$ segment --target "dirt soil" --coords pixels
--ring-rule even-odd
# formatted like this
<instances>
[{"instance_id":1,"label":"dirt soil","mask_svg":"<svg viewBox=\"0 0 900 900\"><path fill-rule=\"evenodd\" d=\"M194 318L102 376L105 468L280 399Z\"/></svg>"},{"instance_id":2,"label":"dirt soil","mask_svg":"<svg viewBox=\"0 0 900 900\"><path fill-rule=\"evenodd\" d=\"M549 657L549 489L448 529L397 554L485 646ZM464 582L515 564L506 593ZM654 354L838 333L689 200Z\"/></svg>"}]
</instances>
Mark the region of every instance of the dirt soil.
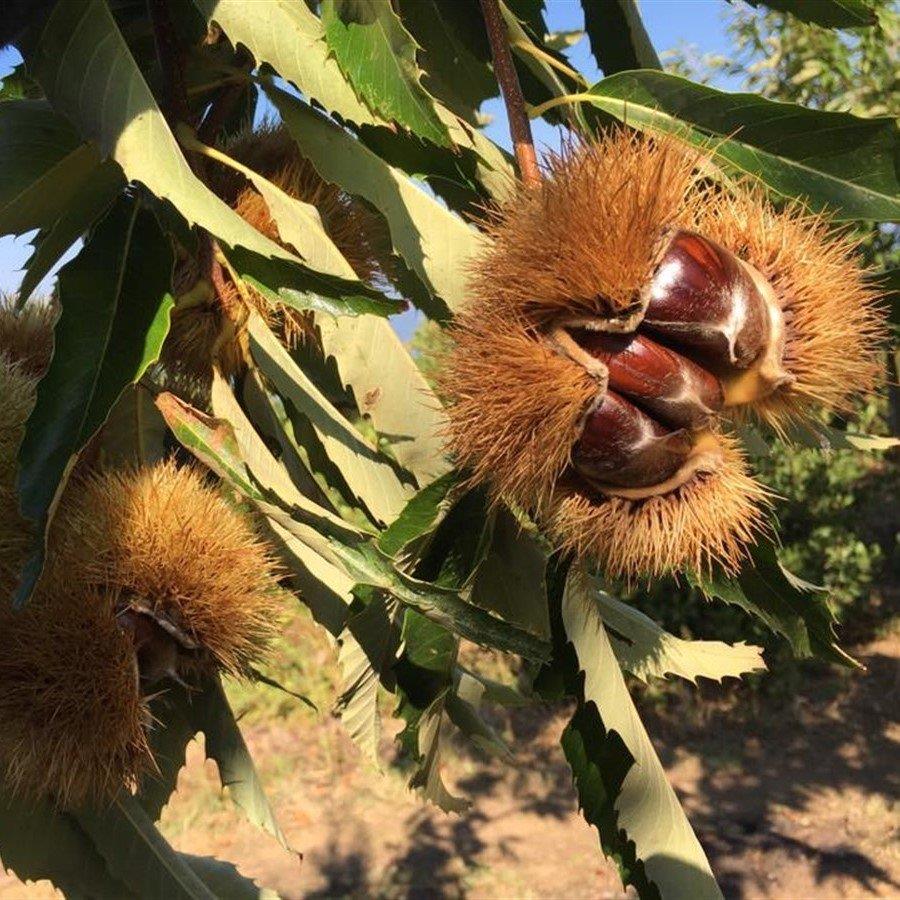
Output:
<instances>
[{"instance_id":1,"label":"dirt soil","mask_svg":"<svg viewBox=\"0 0 900 900\"><path fill-rule=\"evenodd\" d=\"M316 725L277 722L248 728L247 739L261 769L282 826L303 859L295 858L250 827L217 788L214 770L194 744L176 796L163 815L163 830L180 850L226 858L285 898L626 898L613 867L600 856L595 832L577 817L570 777L556 745L565 717L529 709L502 723L522 764L513 770L456 748L447 761L447 784L475 800L468 814L448 817L422 805L405 790L405 774L392 762L381 775L364 767L337 722L325 715ZM806 679L789 706L767 701L764 710L710 702L647 715L648 727L728 898L843 898L900 897L900 720L900 637L893 636L856 651L869 670L863 674L822 673ZM0 874L0 899L31 900L54 896L47 884L27 885ZM392 759L390 735L385 738L385 759Z\"/></svg>"}]
</instances>

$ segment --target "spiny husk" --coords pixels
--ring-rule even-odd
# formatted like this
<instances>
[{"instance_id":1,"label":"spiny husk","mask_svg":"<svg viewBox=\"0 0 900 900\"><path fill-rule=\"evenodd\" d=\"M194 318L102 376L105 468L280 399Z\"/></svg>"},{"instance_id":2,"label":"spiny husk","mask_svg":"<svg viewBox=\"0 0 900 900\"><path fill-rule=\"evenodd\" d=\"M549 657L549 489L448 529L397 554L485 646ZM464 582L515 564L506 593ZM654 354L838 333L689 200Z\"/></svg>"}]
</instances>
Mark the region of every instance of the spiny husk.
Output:
<instances>
[{"instance_id":1,"label":"spiny husk","mask_svg":"<svg viewBox=\"0 0 900 900\"><path fill-rule=\"evenodd\" d=\"M632 581L639 577L656 577L670 572L688 569L705 574L718 564L729 572L736 572L747 553L746 549L765 529L762 509L768 504L769 492L749 475L745 459L733 440L720 435L719 442L723 455L721 467L714 472L698 473L683 486L670 493L641 500L597 496L572 485L561 485L544 516L550 536L560 547L601 563L608 575Z\"/></svg>"},{"instance_id":2,"label":"spiny husk","mask_svg":"<svg viewBox=\"0 0 900 900\"><path fill-rule=\"evenodd\" d=\"M878 305L879 292L866 282L856 254L857 242L847 233L838 231L825 215L810 213L797 202L776 210L759 187L741 183L728 192L704 190L692 198L689 206L690 226L723 245L757 269L768 279L785 314L786 336L783 366L796 380L752 405L751 410L779 430L788 421L807 418L821 408L847 411L851 398L873 391L880 379L879 355L885 335L884 316Z\"/></svg>"},{"instance_id":3,"label":"spiny husk","mask_svg":"<svg viewBox=\"0 0 900 900\"><path fill-rule=\"evenodd\" d=\"M59 508L51 535L54 551L50 567L52 576L75 571L82 580L135 599L172 622L200 646L224 672L245 675L264 650L278 627L279 609L272 553L245 518L205 481L197 470L167 462L150 467L103 472L85 477L69 487Z\"/></svg>"},{"instance_id":4,"label":"spiny husk","mask_svg":"<svg viewBox=\"0 0 900 900\"><path fill-rule=\"evenodd\" d=\"M262 175L290 196L316 207L326 231L361 280L372 282L389 280L391 267L390 258L391 249L390 240L382 221L361 202L319 176L312 164L304 157L286 129L281 126L264 125L259 128L238 137L228 146L227 151L232 157ZM280 241L277 226L262 196L239 175L222 183L223 196L244 219L272 240Z\"/></svg>"},{"instance_id":5,"label":"spiny husk","mask_svg":"<svg viewBox=\"0 0 900 900\"><path fill-rule=\"evenodd\" d=\"M140 775L154 767L146 736L149 714L140 692L132 639L120 630L115 618L115 596L105 591L78 587L77 578L44 582L25 609L15 613L7 603L0 604L0 764L0 777L7 788L27 800L47 800L63 808L107 801L118 791L135 783Z\"/></svg>"},{"instance_id":6,"label":"spiny husk","mask_svg":"<svg viewBox=\"0 0 900 900\"><path fill-rule=\"evenodd\" d=\"M25 424L34 404L37 381L21 363L15 363L0 352L0 444L0 593L0 607L8 600L29 544L30 532L27 524L20 514L15 489L15 479L17 468L17 452L24 434Z\"/></svg>"},{"instance_id":7,"label":"spiny husk","mask_svg":"<svg viewBox=\"0 0 900 900\"><path fill-rule=\"evenodd\" d=\"M448 446L462 466L470 470L473 482L487 482L495 494L526 508L548 497L561 473L570 462L572 449L591 401L598 395L598 383L585 370L538 339L529 325L515 315L507 317L473 308L459 314L451 330L455 347L442 358L435 372L439 390L448 400L449 414L446 434Z\"/></svg>"},{"instance_id":8,"label":"spiny husk","mask_svg":"<svg viewBox=\"0 0 900 900\"><path fill-rule=\"evenodd\" d=\"M53 330L57 314L56 304L48 302L29 302L20 310L15 309L15 298L11 296L0 298L0 353L19 363L25 372L37 378L44 373L49 364L53 349Z\"/></svg>"},{"instance_id":9,"label":"spiny husk","mask_svg":"<svg viewBox=\"0 0 900 900\"><path fill-rule=\"evenodd\" d=\"M179 299L172 314L172 325L162 354L161 379L178 392L200 399L208 394L213 361L226 376L242 371L247 359L246 336L242 328L248 312L239 308L248 305L265 319L288 347L315 335L311 314L269 300L247 283L239 291L230 281L226 293L211 294L205 302L183 302L180 297L195 286L200 275L193 260L182 260L176 269ZM262 175L288 195L316 207L325 230L360 279L381 287L389 286L393 276L391 238L382 220L360 201L320 177L283 126L264 125L237 138L225 149L233 158ZM276 223L262 195L239 173L220 165L210 169L211 185L217 194L252 226L272 240L282 243Z\"/></svg>"},{"instance_id":10,"label":"spiny husk","mask_svg":"<svg viewBox=\"0 0 900 900\"><path fill-rule=\"evenodd\" d=\"M521 315L538 325L562 317L593 316L608 317L634 306L657 261L663 234L682 215L684 201L697 179L697 167L703 155L671 137L647 138L617 130L596 140L573 144L560 155L550 158L545 180L534 189L522 186L485 221L492 245L470 265L470 288L474 303L505 315Z\"/></svg>"}]
</instances>

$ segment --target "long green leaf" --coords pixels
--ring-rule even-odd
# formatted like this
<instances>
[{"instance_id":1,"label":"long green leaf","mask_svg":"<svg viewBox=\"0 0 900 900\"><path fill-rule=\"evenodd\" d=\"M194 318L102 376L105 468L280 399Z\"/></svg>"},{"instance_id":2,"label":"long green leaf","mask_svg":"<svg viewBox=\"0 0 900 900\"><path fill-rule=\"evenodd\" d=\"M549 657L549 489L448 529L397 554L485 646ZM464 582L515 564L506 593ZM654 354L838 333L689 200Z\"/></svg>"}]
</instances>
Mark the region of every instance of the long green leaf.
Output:
<instances>
[{"instance_id":1,"label":"long green leaf","mask_svg":"<svg viewBox=\"0 0 900 900\"><path fill-rule=\"evenodd\" d=\"M49 880L70 900L124 900L138 896L113 874L87 834L72 816L62 813L46 802L24 801L10 797L5 791L0 796L0 854L5 869L14 872L22 882Z\"/></svg>"},{"instance_id":2,"label":"long green leaf","mask_svg":"<svg viewBox=\"0 0 900 900\"><path fill-rule=\"evenodd\" d=\"M311 305L317 294L371 301L370 291L359 291L356 284L317 273L300 263L299 259L257 231L200 182L191 171L115 21L104 0L69 0L56 5L29 63L54 108L75 123L83 137L97 143L103 156L111 155L130 179L142 182L157 196L170 201L188 222L203 226L231 249L230 256L242 275L253 276L255 281L274 290L285 288L284 302L300 304L305 297Z\"/></svg>"},{"instance_id":3,"label":"long green leaf","mask_svg":"<svg viewBox=\"0 0 900 900\"><path fill-rule=\"evenodd\" d=\"M641 18L636 0L583 0L585 27L592 50L598 65L606 76L620 71L638 69L663 69Z\"/></svg>"},{"instance_id":4,"label":"long green leaf","mask_svg":"<svg viewBox=\"0 0 900 900\"><path fill-rule=\"evenodd\" d=\"M720 681L726 677L739 677L750 672L766 669L761 648L741 642L733 645L717 641L693 640L680 639L667 632L651 619L633 607L616 599L597 587L594 595L617 658L621 667L642 681L674 675L695 683L699 677Z\"/></svg>"},{"instance_id":5,"label":"long green leaf","mask_svg":"<svg viewBox=\"0 0 900 900\"><path fill-rule=\"evenodd\" d=\"M738 606L759 618L774 632L780 634L788 640L795 655L802 658L813 656L845 666L859 667L858 663L838 645L834 632L835 617L828 604L827 598L811 586L802 584L781 565L774 545L768 541L761 541L751 550L751 556L736 577L729 577L720 572L710 578L692 579L706 593Z\"/></svg>"},{"instance_id":6,"label":"long green leaf","mask_svg":"<svg viewBox=\"0 0 900 900\"><path fill-rule=\"evenodd\" d=\"M266 94L276 107L297 144L323 178L339 185L349 193L365 198L384 215L388 223L394 248L433 295L442 299L450 309L458 308L465 299L465 263L484 246L484 239L479 233L415 185L406 175L387 164L345 131L272 83L264 83Z\"/></svg>"},{"instance_id":7,"label":"long green leaf","mask_svg":"<svg viewBox=\"0 0 900 900\"><path fill-rule=\"evenodd\" d=\"M472 124L476 124L479 107L483 101L497 94L498 86L489 64L490 51L481 17L472 14L472 8L465 3L447 3L440 0L400 0L399 7L401 18L421 48L420 62L425 72L423 83L428 90L442 101L455 113Z\"/></svg>"},{"instance_id":8,"label":"long green leaf","mask_svg":"<svg viewBox=\"0 0 900 900\"><path fill-rule=\"evenodd\" d=\"M55 503L80 450L103 423L117 399L128 385L137 381L158 356L169 326L169 313L174 301L168 292L173 261L171 249L152 214L146 212L134 198L124 197L100 223L78 256L59 273L59 298L63 311L55 327L55 351L48 371L39 384L36 401L19 454L20 470L18 484L22 513L39 525L40 543L28 563L25 575L16 595L16 604L26 603L43 565L43 535L49 525Z\"/></svg>"},{"instance_id":9,"label":"long green leaf","mask_svg":"<svg viewBox=\"0 0 900 900\"><path fill-rule=\"evenodd\" d=\"M35 251L26 264L24 277L20 286L17 301L19 305L24 304L62 256L107 210L125 186L125 180L120 168L113 160L106 160L88 175L68 200L65 208L57 220L47 228L42 229L32 242Z\"/></svg>"},{"instance_id":10,"label":"long green leaf","mask_svg":"<svg viewBox=\"0 0 900 900\"><path fill-rule=\"evenodd\" d=\"M242 42L260 63L266 62L307 96L321 104L326 110L339 114L342 118L359 124L378 123L379 119L358 97L329 51L322 23L306 4L288 0L268 0L264 3L248 3L244 0L193 0L208 20L217 22L235 45Z\"/></svg>"},{"instance_id":11,"label":"long green leaf","mask_svg":"<svg viewBox=\"0 0 900 900\"><path fill-rule=\"evenodd\" d=\"M234 864L211 857L199 856L179 852L180 859L200 878L219 900L279 900L279 896L274 891L259 887L253 880L241 875Z\"/></svg>"},{"instance_id":12,"label":"long green leaf","mask_svg":"<svg viewBox=\"0 0 900 900\"><path fill-rule=\"evenodd\" d=\"M830 28L852 28L870 26L876 24L877 18L874 7L864 0L746 0L754 7L764 6L780 12L790 13L802 21Z\"/></svg>"},{"instance_id":13,"label":"long green leaf","mask_svg":"<svg viewBox=\"0 0 900 900\"><path fill-rule=\"evenodd\" d=\"M81 811L76 816L78 823L90 837L106 861L110 871L143 900L216 900L215 896L165 840L134 797L123 791L117 797L113 805L101 811Z\"/></svg>"},{"instance_id":14,"label":"long green leaf","mask_svg":"<svg viewBox=\"0 0 900 900\"><path fill-rule=\"evenodd\" d=\"M286 849L291 850L277 822L266 796L254 764L219 680L215 678L205 685L203 690L193 696L189 709L190 719L197 731L202 731L205 737L206 758L216 761L222 785L245 814L251 823L271 835Z\"/></svg>"},{"instance_id":15,"label":"long green leaf","mask_svg":"<svg viewBox=\"0 0 900 900\"><path fill-rule=\"evenodd\" d=\"M396 122L421 137L443 146L450 146L449 136L435 109L434 101L421 85L422 72L416 62L417 45L391 6L378 0L322 0L321 11L327 43L339 65L360 96L383 119Z\"/></svg>"},{"instance_id":16,"label":"long green leaf","mask_svg":"<svg viewBox=\"0 0 900 900\"><path fill-rule=\"evenodd\" d=\"M403 467L414 475L422 487L449 471L450 465L443 452L442 432L446 423L440 402L392 327L381 318L367 316L354 319L318 317L323 350L335 359L342 382L353 391L360 412L370 418L377 431L390 442L392 453Z\"/></svg>"},{"instance_id":17,"label":"long green leaf","mask_svg":"<svg viewBox=\"0 0 900 900\"><path fill-rule=\"evenodd\" d=\"M562 602L562 617L566 636L573 646L583 675L583 707L593 705L599 714L605 738L615 732L633 759L617 791L612 805L616 813L615 825L633 845L636 859L641 861L647 877L662 897L720 900L721 895L705 854L693 832L635 709L599 613L592 580L576 565L570 571ZM585 812L590 810L592 785L582 776L577 784ZM587 774L590 763L601 764L585 753L576 769L576 777ZM603 806L609 806L612 799L604 789Z\"/></svg>"},{"instance_id":18,"label":"long green leaf","mask_svg":"<svg viewBox=\"0 0 900 900\"><path fill-rule=\"evenodd\" d=\"M367 760L378 767L381 725L378 707L378 689L381 682L389 673L399 645L399 632L394 625L395 603L388 604L382 593L376 593L363 608L349 619L340 637L339 663L342 671L341 693L337 705L342 723Z\"/></svg>"},{"instance_id":19,"label":"long green leaf","mask_svg":"<svg viewBox=\"0 0 900 900\"><path fill-rule=\"evenodd\" d=\"M102 162L96 146L83 142L69 122L55 112L44 100L10 100L0 102L0 234L20 234L35 228L50 227L68 207L79 190L94 174Z\"/></svg>"},{"instance_id":20,"label":"long green leaf","mask_svg":"<svg viewBox=\"0 0 900 900\"><path fill-rule=\"evenodd\" d=\"M402 484L390 464L334 407L296 363L260 317L252 315L248 328L252 355L262 371L272 382L283 397L291 402L298 411L310 420L329 457L338 468L355 496L366 506L376 519L389 523L399 514L413 491Z\"/></svg>"},{"instance_id":21,"label":"long green leaf","mask_svg":"<svg viewBox=\"0 0 900 900\"><path fill-rule=\"evenodd\" d=\"M503 508L497 512L487 554L475 572L470 598L471 602L493 613L506 621L511 622L544 639L548 639L550 632L547 596L544 577L547 563L546 554L534 535L528 532L508 509Z\"/></svg>"},{"instance_id":22,"label":"long green leaf","mask_svg":"<svg viewBox=\"0 0 900 900\"><path fill-rule=\"evenodd\" d=\"M803 199L816 209L831 209L839 219L900 220L900 181L897 174L900 139L894 120L888 117L864 119L848 113L813 110L791 103L775 102L754 94L728 93L662 72L640 71L615 74L595 84L590 92L576 96L637 128L673 133L697 145L711 147L716 158L727 165L758 178L780 195Z\"/></svg>"}]
</instances>

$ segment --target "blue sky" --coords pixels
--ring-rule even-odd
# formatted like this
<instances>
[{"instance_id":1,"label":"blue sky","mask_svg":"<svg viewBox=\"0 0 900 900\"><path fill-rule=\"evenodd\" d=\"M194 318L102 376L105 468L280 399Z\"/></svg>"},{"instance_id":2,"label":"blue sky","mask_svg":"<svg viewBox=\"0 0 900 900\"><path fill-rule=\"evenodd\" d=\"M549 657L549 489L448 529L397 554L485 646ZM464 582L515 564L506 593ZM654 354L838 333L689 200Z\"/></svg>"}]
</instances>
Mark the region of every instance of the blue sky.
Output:
<instances>
[{"instance_id":1,"label":"blue sky","mask_svg":"<svg viewBox=\"0 0 900 900\"><path fill-rule=\"evenodd\" d=\"M683 43L694 44L700 53L728 53L729 44L724 25L724 15L728 5L724 0L640 0L640 6L649 35L659 53ZM15 292L22 278L21 268L31 252L27 236L16 238L0 237L0 292ZM546 18L550 31L578 30L583 24L580 2L576 0L545 0ZM568 52L572 63L591 81L596 80L599 74L586 41L582 41ZM488 130L490 137L509 149L510 145L502 105L499 99L485 106L485 111L496 117ZM555 129L541 122L535 125L535 139L538 146L559 147L559 136ZM20 59L15 50L9 48L0 52L0 77L7 73ZM397 330L406 339L417 322L414 312L398 317Z\"/></svg>"}]
</instances>

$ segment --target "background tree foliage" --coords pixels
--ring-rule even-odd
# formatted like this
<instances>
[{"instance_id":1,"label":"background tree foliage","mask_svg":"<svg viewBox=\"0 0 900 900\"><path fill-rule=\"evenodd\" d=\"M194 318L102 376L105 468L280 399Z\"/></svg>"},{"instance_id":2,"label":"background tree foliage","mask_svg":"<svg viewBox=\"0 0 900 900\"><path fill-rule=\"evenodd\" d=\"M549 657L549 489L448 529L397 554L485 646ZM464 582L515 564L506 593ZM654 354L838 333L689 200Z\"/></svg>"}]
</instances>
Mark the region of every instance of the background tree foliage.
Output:
<instances>
[{"instance_id":1,"label":"background tree foliage","mask_svg":"<svg viewBox=\"0 0 900 900\"><path fill-rule=\"evenodd\" d=\"M777 445L762 465L768 483L792 499L780 509L783 549L763 541L736 578L720 575L707 591L737 606L672 600L672 585L619 598L602 574L560 557L521 512L490 504L482 489L470 489L441 449L441 403L386 319L410 302L429 320L413 349L431 348L466 298L465 261L485 244L472 214L506 195L513 161L479 129L481 103L499 93L476 0L324 0L320 3L236 0L66 0L34 8L11 34L25 61L4 83L0 111L0 234L33 233L20 306L70 247L83 242L58 277L54 356L41 383L18 458L20 507L33 526L31 548L11 603L27 605L44 563L48 528L74 466L118 459L140 464L171 451L204 464L238 505L252 511L281 553L289 603L301 602L333 640L344 678L336 708L363 753L376 760L385 702L403 725L398 740L411 765L410 788L449 813L467 806L441 779L441 752L450 733L506 760L515 758L482 710L540 700L575 709L562 741L584 817L598 829L601 847L642 897L717 897L719 888L634 707L625 677L723 680L761 668L761 650L741 639L770 632L796 655L853 665L834 636L834 608L861 596L887 571L893 550L861 512L871 496L885 506L885 449L883 408L874 402L853 421L823 420L800 453ZM530 113L577 132L613 127L672 132L714 151L713 165L755 177L777 198L794 197L870 234L864 252L881 267L896 261L895 233L881 223L899 218L895 8L858 0L770 3L778 12L735 11L732 29L741 60L679 65L693 81L662 71L634 2L584 0L586 38L605 77L593 86L571 68L546 26L539 0L500 3ZM69 896L261 897L267 894L228 863L179 854L154 825L177 780L187 743L199 732L236 804L268 835L288 846L218 680L194 684L167 684L153 706L158 778L120 792L109 805L64 810L49 797L29 807L0 784L0 856L22 879L48 877ZM363 272L318 208L240 146L239 137L266 116L278 123L281 138L362 222L378 262ZM177 322L211 295L242 310L209 346L171 350ZM521 662L522 679L503 683L465 666L458 652L463 638ZM747 76L749 89L783 104L706 87L718 70ZM233 180L262 197L263 219L240 215ZM220 342L238 335L241 362L225 367ZM790 566L828 587L828 596L789 574ZM877 451L821 450L823 441ZM272 689L273 678L260 670L258 690ZM750 450L773 438L749 434Z\"/></svg>"}]
</instances>

